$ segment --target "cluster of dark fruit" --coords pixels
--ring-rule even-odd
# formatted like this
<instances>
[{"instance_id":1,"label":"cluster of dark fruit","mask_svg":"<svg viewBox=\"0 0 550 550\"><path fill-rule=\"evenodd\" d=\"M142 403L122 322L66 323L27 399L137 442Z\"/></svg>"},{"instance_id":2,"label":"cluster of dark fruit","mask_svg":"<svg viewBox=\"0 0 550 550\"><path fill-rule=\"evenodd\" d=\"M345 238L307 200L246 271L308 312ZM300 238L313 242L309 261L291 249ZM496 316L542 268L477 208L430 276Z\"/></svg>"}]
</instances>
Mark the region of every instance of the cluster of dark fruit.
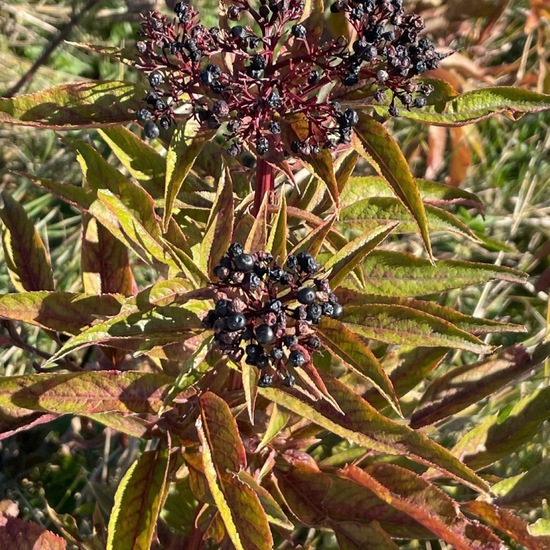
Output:
<instances>
[{"instance_id":1,"label":"cluster of dark fruit","mask_svg":"<svg viewBox=\"0 0 550 550\"><path fill-rule=\"evenodd\" d=\"M320 87L339 80L345 87L363 83L376 90L375 100L384 101L386 89L392 92L390 114L397 115L396 98L407 108L424 106L431 87L417 85L411 78L436 67L441 57L427 39L417 37L424 24L419 16L405 14L400 0L336 0L331 11L344 13L356 29L358 37L351 51L344 39L321 41L299 21L304 9L303 0L261 0L257 10L246 0L235 0L226 10L229 21L240 21L245 13L256 22L256 30L243 23L224 29L203 27L194 9L180 2L175 7L176 18L171 21L159 13L151 12L144 16L141 28L142 39L136 44L139 56L137 66L147 74L151 88L137 114L148 138L158 137L161 128L167 129L174 123L174 108L187 96L194 117L207 128L215 130L225 124L229 156L238 156L246 145L254 147L259 157L269 153L307 155L316 153L322 148L350 142L353 127L358 121L357 113L351 109L343 111L329 98L318 101ZM308 128L308 134L304 139L283 140L284 121L291 114L299 114ZM233 56L232 67L225 66L222 60L225 53Z\"/></svg>"},{"instance_id":2,"label":"cluster of dark fruit","mask_svg":"<svg viewBox=\"0 0 550 550\"><path fill-rule=\"evenodd\" d=\"M419 34L424 28L423 19L418 15L405 13L402 0L337 0L330 6L333 13L345 13L357 32L358 37L352 44L353 51L340 66L340 76L344 85L352 86L364 81L377 86L376 100L383 101L385 97L384 90L389 89L393 95L389 111L391 115L398 116L398 110L394 103L397 98L408 109L415 107L420 108L426 106L426 98L434 90L430 85L420 86L411 79L429 70L436 69L443 56L435 51L433 44L427 38L419 38Z\"/></svg>"},{"instance_id":3,"label":"cluster of dark fruit","mask_svg":"<svg viewBox=\"0 0 550 550\"><path fill-rule=\"evenodd\" d=\"M318 324L323 316L339 318L344 310L331 290L327 279L321 276L318 263L309 253L290 254L283 267L276 264L272 255L264 252L245 253L241 244L233 243L214 270L217 292L214 310L210 310L203 321L205 326L214 330L218 349L235 361L243 361L262 370L258 384L263 387L270 386L277 376L285 385L292 386L296 380L293 372L311 361L311 354L320 348L321 343L315 332L314 326Z\"/></svg>"}]
</instances>

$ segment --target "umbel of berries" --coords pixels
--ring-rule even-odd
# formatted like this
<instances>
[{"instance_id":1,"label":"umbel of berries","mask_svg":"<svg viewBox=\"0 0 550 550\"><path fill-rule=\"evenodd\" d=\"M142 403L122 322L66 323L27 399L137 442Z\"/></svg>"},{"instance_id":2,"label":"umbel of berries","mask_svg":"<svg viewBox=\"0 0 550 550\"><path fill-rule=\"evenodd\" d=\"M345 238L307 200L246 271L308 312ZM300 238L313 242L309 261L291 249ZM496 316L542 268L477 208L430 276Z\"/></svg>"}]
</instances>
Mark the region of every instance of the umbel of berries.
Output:
<instances>
[{"instance_id":1,"label":"umbel of berries","mask_svg":"<svg viewBox=\"0 0 550 550\"><path fill-rule=\"evenodd\" d=\"M168 17L157 12L149 12L143 16L139 40L136 45L138 56L136 66L146 74L151 88L137 114L147 136L155 139L162 128L169 128L175 121L177 108L185 102L190 104L189 114L180 116L192 116L206 128L223 132L228 142L228 154L237 156L245 147L254 150L258 156L297 155L315 154L322 147L332 147L349 142L353 126L359 121L354 109L342 109L338 101L354 89L368 90L372 100L386 100L386 90L391 94L390 113L397 115L396 99L407 109L423 106L432 88L416 84L414 78L427 70L436 68L441 57L427 39L418 36L424 25L420 16L405 13L401 0L335 0L330 11L344 14L355 30L356 37L351 45L342 37L327 39L308 27L303 0L259 0L258 4L245 0L233 0L226 8L224 28L206 28L193 8L180 2L175 5L175 16ZM300 135L284 132L285 124L300 118Z\"/></svg>"},{"instance_id":2,"label":"umbel of berries","mask_svg":"<svg viewBox=\"0 0 550 550\"><path fill-rule=\"evenodd\" d=\"M212 284L216 291L215 307L209 311L203 322L206 327L214 330L217 348L236 362L245 361L261 370L259 386L268 386L277 381L292 387L296 378L296 370L311 362L311 356L322 346L315 329L324 315L335 319L343 314L342 307L331 290L328 279L324 277L316 260L307 251L288 256L284 265L277 264L272 255L264 251L246 252L240 244L234 242L214 270L215 280Z\"/></svg>"}]
</instances>

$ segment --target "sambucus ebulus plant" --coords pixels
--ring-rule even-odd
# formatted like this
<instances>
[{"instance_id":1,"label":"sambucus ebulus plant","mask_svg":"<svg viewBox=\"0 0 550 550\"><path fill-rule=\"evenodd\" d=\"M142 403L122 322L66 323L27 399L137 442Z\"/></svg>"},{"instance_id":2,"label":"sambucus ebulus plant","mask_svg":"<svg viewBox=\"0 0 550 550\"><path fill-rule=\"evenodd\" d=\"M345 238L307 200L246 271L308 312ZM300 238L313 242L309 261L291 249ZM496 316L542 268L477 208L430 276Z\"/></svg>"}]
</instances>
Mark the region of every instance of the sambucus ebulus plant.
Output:
<instances>
[{"instance_id":1,"label":"sambucus ebulus plant","mask_svg":"<svg viewBox=\"0 0 550 550\"><path fill-rule=\"evenodd\" d=\"M541 364L541 347L531 357L520 345L496 350L478 336L493 331L522 331L517 325L467 315L425 297L494 279L522 284L526 275L512 268L455 260L436 260L429 231L444 230L479 244L479 238L452 210L454 206L482 210L481 200L468 191L414 178L402 150L383 123L391 117L441 125L464 125L503 111L515 114L550 109L549 97L513 88L480 89L461 95L431 73L445 56L423 33L424 21L397 0L338 0L325 6L320 0L235 0L221 3L219 26L206 28L194 8L178 1L172 14L144 12L132 63L146 85L115 82L81 83L0 102L0 115L9 123L59 129L95 127L120 164L107 161L92 142L68 137L64 143L74 150L83 173L83 185L25 176L82 212L82 287L78 293L56 286L46 248L24 209L5 191L0 213L9 272L16 292L0 295L0 310L9 343L37 353L45 360L36 373L0 379L0 408L6 419L5 437L65 415L79 415L149 444L119 483L105 533L89 536L74 531L71 535L82 548L227 547L260 550L302 543L305 526L319 534L330 529L341 548L396 548L412 539L440 539L456 548L502 548L508 536L535 550L547 547L549 538L528 533L526 522L506 507L511 492L490 484L478 471L511 451L499 440L512 429L520 447L547 416L522 417L548 398L543 389L502 421L499 417L453 445L440 434L432 439L421 429L487 397ZM21 321L41 328L52 338L53 353L33 349L20 338L13 323ZM464 364L440 376L432 374L451 349L461 351ZM393 235L404 234L410 243L419 232L426 258L408 254ZM370 163L376 175L352 176L360 157ZM144 128L145 142L124 125L136 121ZM153 285L138 277L144 265ZM462 379L477 376L475 389Z\"/></svg>"}]
</instances>

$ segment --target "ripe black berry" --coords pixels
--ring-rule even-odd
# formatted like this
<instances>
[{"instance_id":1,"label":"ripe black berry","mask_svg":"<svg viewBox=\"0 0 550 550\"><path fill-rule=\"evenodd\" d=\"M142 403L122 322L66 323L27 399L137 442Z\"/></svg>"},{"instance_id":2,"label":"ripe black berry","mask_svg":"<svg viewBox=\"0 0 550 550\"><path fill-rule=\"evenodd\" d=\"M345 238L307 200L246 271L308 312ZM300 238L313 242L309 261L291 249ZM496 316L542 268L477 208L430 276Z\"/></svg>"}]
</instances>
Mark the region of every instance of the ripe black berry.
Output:
<instances>
[{"instance_id":1,"label":"ripe black berry","mask_svg":"<svg viewBox=\"0 0 550 550\"><path fill-rule=\"evenodd\" d=\"M269 148L269 143L266 137L261 137L257 140L256 144L256 148L258 155L262 156L266 154L268 152Z\"/></svg>"},{"instance_id":2,"label":"ripe black berry","mask_svg":"<svg viewBox=\"0 0 550 550\"><path fill-rule=\"evenodd\" d=\"M157 87L161 85L164 81L164 78L162 74L158 71L153 71L149 76L149 82L152 87Z\"/></svg>"},{"instance_id":3,"label":"ripe black berry","mask_svg":"<svg viewBox=\"0 0 550 550\"><path fill-rule=\"evenodd\" d=\"M295 350L290 353L289 358L289 363L295 367L300 367L304 365L306 361L304 356L302 352L297 350Z\"/></svg>"},{"instance_id":4,"label":"ripe black berry","mask_svg":"<svg viewBox=\"0 0 550 550\"><path fill-rule=\"evenodd\" d=\"M312 288L307 287L299 290L297 294L297 298L300 303L306 305L313 303L315 301L316 293Z\"/></svg>"},{"instance_id":5,"label":"ripe black berry","mask_svg":"<svg viewBox=\"0 0 550 550\"><path fill-rule=\"evenodd\" d=\"M261 55L258 54L253 57L251 61L251 65L250 66L252 70L260 71L265 69L267 65L267 61L265 57Z\"/></svg>"},{"instance_id":6,"label":"ripe black berry","mask_svg":"<svg viewBox=\"0 0 550 550\"><path fill-rule=\"evenodd\" d=\"M279 123L278 122L274 122L270 124L269 130L272 134L277 135L281 133L281 127Z\"/></svg>"},{"instance_id":7,"label":"ripe black berry","mask_svg":"<svg viewBox=\"0 0 550 550\"><path fill-rule=\"evenodd\" d=\"M296 345L297 345L298 341L297 337L293 335L286 335L283 340L283 345L288 348L290 348Z\"/></svg>"},{"instance_id":8,"label":"ripe black berry","mask_svg":"<svg viewBox=\"0 0 550 550\"><path fill-rule=\"evenodd\" d=\"M145 136L149 139L154 139L158 137L160 133L160 131L158 127L154 122L150 121L145 124L144 128L144 132Z\"/></svg>"},{"instance_id":9,"label":"ripe black berry","mask_svg":"<svg viewBox=\"0 0 550 550\"><path fill-rule=\"evenodd\" d=\"M294 37L302 39L306 37L307 33L306 27L304 25L300 24L296 24L292 26L291 30L292 34Z\"/></svg>"},{"instance_id":10,"label":"ripe black berry","mask_svg":"<svg viewBox=\"0 0 550 550\"><path fill-rule=\"evenodd\" d=\"M273 360L277 361L283 358L284 354L283 350L281 348L277 347L273 347L271 350L270 354Z\"/></svg>"},{"instance_id":11,"label":"ripe black berry","mask_svg":"<svg viewBox=\"0 0 550 550\"><path fill-rule=\"evenodd\" d=\"M288 269L293 270L295 270L298 266L298 261L295 255L289 255L286 261L286 265Z\"/></svg>"},{"instance_id":12,"label":"ripe black berry","mask_svg":"<svg viewBox=\"0 0 550 550\"><path fill-rule=\"evenodd\" d=\"M311 350L316 350L320 348L321 343L319 338L315 336L311 336L306 342L306 344Z\"/></svg>"},{"instance_id":13,"label":"ripe black berry","mask_svg":"<svg viewBox=\"0 0 550 550\"><path fill-rule=\"evenodd\" d=\"M342 315L343 311L343 308L341 304L337 303L332 303L333 309L332 318L338 318Z\"/></svg>"},{"instance_id":14,"label":"ripe black berry","mask_svg":"<svg viewBox=\"0 0 550 550\"><path fill-rule=\"evenodd\" d=\"M286 387L293 387L295 383L295 378L293 375L289 374L284 378L283 383Z\"/></svg>"},{"instance_id":15,"label":"ripe black berry","mask_svg":"<svg viewBox=\"0 0 550 550\"><path fill-rule=\"evenodd\" d=\"M349 128L355 126L359 121L359 117L356 111L348 107L338 118L341 127Z\"/></svg>"},{"instance_id":16,"label":"ripe black berry","mask_svg":"<svg viewBox=\"0 0 550 550\"><path fill-rule=\"evenodd\" d=\"M235 258L238 256L242 255L244 252L243 246L238 243L232 243L229 248L227 253L231 258Z\"/></svg>"},{"instance_id":17,"label":"ripe black berry","mask_svg":"<svg viewBox=\"0 0 550 550\"><path fill-rule=\"evenodd\" d=\"M298 264L302 271L309 274L317 272L319 267L317 263L309 253L298 253L297 258Z\"/></svg>"},{"instance_id":18,"label":"ripe black berry","mask_svg":"<svg viewBox=\"0 0 550 550\"><path fill-rule=\"evenodd\" d=\"M137 111L136 116L137 120L142 123L144 123L149 120L150 120L152 115L150 111L148 109L142 108Z\"/></svg>"},{"instance_id":19,"label":"ripe black berry","mask_svg":"<svg viewBox=\"0 0 550 550\"><path fill-rule=\"evenodd\" d=\"M255 360L263 354L263 347L257 344L251 344L247 345L245 350L248 357L252 359L253 360Z\"/></svg>"},{"instance_id":20,"label":"ripe black berry","mask_svg":"<svg viewBox=\"0 0 550 550\"><path fill-rule=\"evenodd\" d=\"M273 299L269 301L267 305L267 309L269 312L278 313L282 310L282 304L280 300L276 299Z\"/></svg>"},{"instance_id":21,"label":"ripe black berry","mask_svg":"<svg viewBox=\"0 0 550 550\"><path fill-rule=\"evenodd\" d=\"M261 344L269 344L273 342L275 338L275 335L272 328L266 324L262 324L257 327L255 332L256 340Z\"/></svg>"},{"instance_id":22,"label":"ripe black berry","mask_svg":"<svg viewBox=\"0 0 550 550\"><path fill-rule=\"evenodd\" d=\"M230 300L221 299L216 302L214 312L220 317L226 317L229 313Z\"/></svg>"},{"instance_id":23,"label":"ripe black berry","mask_svg":"<svg viewBox=\"0 0 550 550\"><path fill-rule=\"evenodd\" d=\"M229 277L230 271L227 267L221 265L217 265L213 270L214 276L223 281L224 280L225 280Z\"/></svg>"},{"instance_id":24,"label":"ripe black berry","mask_svg":"<svg viewBox=\"0 0 550 550\"><path fill-rule=\"evenodd\" d=\"M246 323L246 319L244 315L240 313L230 315L227 319L227 329L230 331L237 331L241 330L245 327Z\"/></svg>"},{"instance_id":25,"label":"ripe black berry","mask_svg":"<svg viewBox=\"0 0 550 550\"><path fill-rule=\"evenodd\" d=\"M244 27L239 25L235 25L237 26L232 27L230 33L231 31L231 35L235 38L242 38L246 35L246 31Z\"/></svg>"},{"instance_id":26,"label":"ripe black berry","mask_svg":"<svg viewBox=\"0 0 550 550\"><path fill-rule=\"evenodd\" d=\"M234 259L235 265L237 269L246 273L252 271L254 267L254 260L252 256L248 254L241 254Z\"/></svg>"},{"instance_id":27,"label":"ripe black berry","mask_svg":"<svg viewBox=\"0 0 550 550\"><path fill-rule=\"evenodd\" d=\"M262 374L262 375L258 381L258 386L264 388L271 386L273 379L274 378L270 375L266 374Z\"/></svg>"},{"instance_id":28,"label":"ripe black berry","mask_svg":"<svg viewBox=\"0 0 550 550\"><path fill-rule=\"evenodd\" d=\"M244 279L244 285L247 290L253 291L258 290L259 287L260 289L261 283L261 279L254 273L247 273Z\"/></svg>"},{"instance_id":29,"label":"ripe black berry","mask_svg":"<svg viewBox=\"0 0 550 550\"><path fill-rule=\"evenodd\" d=\"M318 304L314 303L308 305L306 309L307 315L307 319L312 321L315 325L316 324L320 321L322 314L322 306Z\"/></svg>"}]
</instances>

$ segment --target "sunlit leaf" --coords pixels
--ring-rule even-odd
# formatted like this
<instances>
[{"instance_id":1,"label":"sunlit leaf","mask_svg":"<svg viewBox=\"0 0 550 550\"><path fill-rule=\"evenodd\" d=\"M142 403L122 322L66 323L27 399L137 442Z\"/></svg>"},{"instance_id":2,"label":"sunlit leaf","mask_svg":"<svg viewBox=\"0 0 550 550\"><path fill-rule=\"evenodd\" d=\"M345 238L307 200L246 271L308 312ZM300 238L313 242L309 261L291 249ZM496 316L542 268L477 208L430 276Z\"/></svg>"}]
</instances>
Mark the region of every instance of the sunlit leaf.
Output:
<instances>
[{"instance_id":1,"label":"sunlit leaf","mask_svg":"<svg viewBox=\"0 0 550 550\"><path fill-rule=\"evenodd\" d=\"M279 208L275 217L269 234L266 248L266 252L271 253L276 260L281 263L286 258L287 252L286 248L288 235L287 214L286 196L283 192L281 195Z\"/></svg>"},{"instance_id":2,"label":"sunlit leaf","mask_svg":"<svg viewBox=\"0 0 550 550\"><path fill-rule=\"evenodd\" d=\"M265 250L267 243L267 215L268 211L267 207L269 199L269 194L265 194L258 212L255 217L244 246L247 252L251 252Z\"/></svg>"},{"instance_id":3,"label":"sunlit leaf","mask_svg":"<svg viewBox=\"0 0 550 550\"><path fill-rule=\"evenodd\" d=\"M54 290L54 282L50 259L43 242L33 223L22 206L6 191L2 191L1 196L4 205L0 210L0 217L3 223L2 232L2 240L7 268L10 275L11 282L18 291Z\"/></svg>"},{"instance_id":4,"label":"sunlit leaf","mask_svg":"<svg viewBox=\"0 0 550 550\"><path fill-rule=\"evenodd\" d=\"M137 461L131 466L122 479L115 495L115 500L109 523L108 531L107 550L150 550L158 516L163 502L169 462L169 445L162 445L154 451L145 451Z\"/></svg>"},{"instance_id":5,"label":"sunlit leaf","mask_svg":"<svg viewBox=\"0 0 550 550\"><path fill-rule=\"evenodd\" d=\"M142 85L116 81L104 81L100 82L84 82L62 85L30 94L7 99L0 99L0 123L4 123L62 130L118 124L135 120L135 112L139 107L146 91Z\"/></svg>"}]
</instances>

